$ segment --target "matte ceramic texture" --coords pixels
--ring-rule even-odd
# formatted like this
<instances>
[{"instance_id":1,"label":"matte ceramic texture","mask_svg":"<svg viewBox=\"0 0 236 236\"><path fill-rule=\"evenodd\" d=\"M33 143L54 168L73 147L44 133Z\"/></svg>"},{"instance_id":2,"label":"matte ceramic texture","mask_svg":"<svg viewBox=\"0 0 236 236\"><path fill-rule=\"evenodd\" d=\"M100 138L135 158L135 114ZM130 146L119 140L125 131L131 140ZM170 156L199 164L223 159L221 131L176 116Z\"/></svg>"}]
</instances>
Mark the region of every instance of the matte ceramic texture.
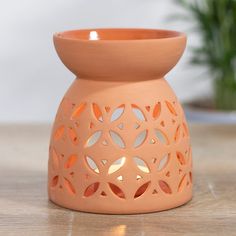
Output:
<instances>
[{"instance_id":1,"label":"matte ceramic texture","mask_svg":"<svg viewBox=\"0 0 236 236\"><path fill-rule=\"evenodd\" d=\"M135 29L95 29L91 30L76 30L54 34L54 42L57 53L67 68L74 73L77 77L63 98L56 116L51 137L49 160L48 190L50 199L57 204L70 209L89 212L116 214L126 214L152 212L164 210L179 206L190 200L192 196L192 163L189 133L182 107L172 90L164 78L165 74L178 62L184 50L186 43L186 36L182 33L163 30Z\"/></svg>"}]
</instances>

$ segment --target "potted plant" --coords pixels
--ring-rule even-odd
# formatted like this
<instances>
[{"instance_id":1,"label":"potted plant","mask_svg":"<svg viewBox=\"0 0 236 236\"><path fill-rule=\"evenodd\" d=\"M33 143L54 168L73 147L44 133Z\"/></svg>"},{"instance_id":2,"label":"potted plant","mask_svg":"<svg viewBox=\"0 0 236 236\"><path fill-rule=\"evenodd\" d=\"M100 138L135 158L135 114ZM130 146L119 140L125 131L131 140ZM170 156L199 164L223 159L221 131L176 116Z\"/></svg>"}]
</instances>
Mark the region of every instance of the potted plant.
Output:
<instances>
[{"instance_id":1,"label":"potted plant","mask_svg":"<svg viewBox=\"0 0 236 236\"><path fill-rule=\"evenodd\" d=\"M192 20L194 24L194 28L199 35L201 40L201 45L193 48L192 53L191 64L198 66L206 65L213 80L213 96L211 100L212 101L196 102L191 103L189 107L206 107L206 103L211 105L207 107L211 109L211 114L205 115L205 119L209 118L214 120L225 121L227 111L236 111L236 25L236 0L200 0L198 1L180 0L175 1L186 10L188 19ZM236 122L236 112L230 112L230 119L227 120L230 121ZM188 115L190 110L192 111L197 109L187 109ZM201 116L198 111L198 119L201 120ZM204 115L203 110L201 115ZM221 112L217 112L218 109Z\"/></svg>"}]
</instances>

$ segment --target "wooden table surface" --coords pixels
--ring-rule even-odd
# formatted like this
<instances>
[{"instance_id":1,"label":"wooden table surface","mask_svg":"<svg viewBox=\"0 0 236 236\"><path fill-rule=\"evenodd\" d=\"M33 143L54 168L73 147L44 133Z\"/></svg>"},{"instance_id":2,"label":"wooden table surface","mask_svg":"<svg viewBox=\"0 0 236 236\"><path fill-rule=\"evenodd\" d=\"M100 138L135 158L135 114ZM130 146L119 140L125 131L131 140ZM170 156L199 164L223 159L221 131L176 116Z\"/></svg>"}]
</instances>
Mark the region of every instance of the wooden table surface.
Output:
<instances>
[{"instance_id":1,"label":"wooden table surface","mask_svg":"<svg viewBox=\"0 0 236 236\"><path fill-rule=\"evenodd\" d=\"M236 235L236 126L210 125L195 124L190 126L192 139L194 167L194 197L192 201L181 207L167 211L156 213L136 215L104 215L76 212L61 208L48 201L46 188L47 178L47 157L50 127L46 125L0 125L0 235L72 235L113 235L117 236L128 235L144 236L163 235Z\"/></svg>"}]
</instances>

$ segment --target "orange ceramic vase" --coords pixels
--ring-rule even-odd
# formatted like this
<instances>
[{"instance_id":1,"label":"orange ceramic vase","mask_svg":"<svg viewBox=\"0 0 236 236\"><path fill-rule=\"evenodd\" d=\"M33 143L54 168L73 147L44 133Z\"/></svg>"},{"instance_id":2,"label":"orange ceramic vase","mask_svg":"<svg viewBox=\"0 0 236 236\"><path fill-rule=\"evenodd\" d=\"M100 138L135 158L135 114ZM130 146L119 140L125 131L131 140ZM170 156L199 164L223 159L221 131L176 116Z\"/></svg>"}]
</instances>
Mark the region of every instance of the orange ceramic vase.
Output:
<instances>
[{"instance_id":1,"label":"orange ceramic vase","mask_svg":"<svg viewBox=\"0 0 236 236\"><path fill-rule=\"evenodd\" d=\"M134 29L95 29L70 31L54 34L54 40L55 48L60 58L67 68L77 77L65 95L60 105L54 124L51 136L48 177L48 186L49 198L58 205L75 210L100 213L125 214L151 212L164 210L179 206L190 200L192 196L192 164L189 132L183 111L178 100L164 77L179 60L185 48L186 42L186 36L182 33L164 30Z\"/></svg>"}]
</instances>

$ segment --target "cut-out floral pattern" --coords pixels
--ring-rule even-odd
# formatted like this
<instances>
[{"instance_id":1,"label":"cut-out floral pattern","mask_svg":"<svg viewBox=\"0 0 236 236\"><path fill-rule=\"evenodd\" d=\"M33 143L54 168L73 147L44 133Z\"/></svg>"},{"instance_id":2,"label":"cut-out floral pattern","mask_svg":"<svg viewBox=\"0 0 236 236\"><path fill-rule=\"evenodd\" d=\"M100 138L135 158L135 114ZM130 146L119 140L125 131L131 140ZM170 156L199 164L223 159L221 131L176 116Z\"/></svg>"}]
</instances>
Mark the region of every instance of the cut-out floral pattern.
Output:
<instances>
[{"instance_id":1,"label":"cut-out floral pattern","mask_svg":"<svg viewBox=\"0 0 236 236\"><path fill-rule=\"evenodd\" d=\"M154 129L150 129L146 130L145 129L146 135L143 142L142 142L138 145L133 144L135 148L144 144L147 138L147 141L148 139L150 144L156 144L160 143L165 145L169 145L169 139L167 135L164 131L163 129L165 125L164 121L160 119L162 111L162 104L161 102L157 102L152 106L148 105L143 108L135 104L131 104L133 115L137 118L137 122L133 125L135 129L140 129L144 123L145 125L146 121L147 123L152 125ZM138 140L140 140L140 136L145 131L143 131L137 135L135 139L135 143Z\"/></svg>"},{"instance_id":2,"label":"cut-out floral pattern","mask_svg":"<svg viewBox=\"0 0 236 236\"><path fill-rule=\"evenodd\" d=\"M72 144L77 145L78 145L79 141L77 130L76 130L79 125L78 120L81 116L82 114L85 110L87 105L85 102L81 103L77 106L67 98L63 98L63 99L60 105L61 114L57 114L56 119L57 123L59 123L58 127L55 127L54 131L53 136L54 141L58 141L62 140L65 141L68 139L70 140ZM68 127L64 124L70 124Z\"/></svg>"},{"instance_id":3,"label":"cut-out floral pattern","mask_svg":"<svg viewBox=\"0 0 236 236\"><path fill-rule=\"evenodd\" d=\"M176 101L156 101L151 104L145 104L141 105L136 103L126 104L121 103L115 107L108 105L102 105L96 102L89 103L83 102L75 104L65 98L61 105L63 109L56 119L60 121L53 131L52 138L53 148L50 149L50 159L52 167L50 177L50 191L61 189L71 196L80 196L91 199L98 196L104 198L112 197L124 200L128 198L133 198L136 202L151 194L154 197L178 194L187 188L192 185L191 156L191 151L188 140L189 136L188 127L182 112ZM60 148L61 140L65 146L69 142L69 146L74 148L76 154L64 155L59 154L55 151ZM116 159L112 156L112 162L109 156L102 152L101 156L95 158L97 148L113 151L118 154ZM83 121L83 126L87 126L88 132L84 128L82 133L78 132L81 125L80 118L86 113L87 123ZM88 173L84 174L85 179L76 180L79 169L86 170L85 165ZM75 167L78 162L78 153L81 152L84 157L80 162L81 167L76 170ZM81 189L81 186L75 186L80 181L88 181L88 184ZM129 168L136 173L130 176L126 173ZM135 187L131 191L126 183L133 183ZM172 183L173 178L176 178L175 184ZM149 155L149 151L145 152L145 149L151 150ZM176 169L173 173L173 165Z\"/></svg>"},{"instance_id":4,"label":"cut-out floral pattern","mask_svg":"<svg viewBox=\"0 0 236 236\"><path fill-rule=\"evenodd\" d=\"M75 165L77 160L77 156L75 155L70 155L67 160L64 160L65 157L57 154L56 150L54 148L50 148L51 156L51 160L52 164L51 164L53 175L53 176L50 182L50 187L53 188L58 188L62 189L65 188L68 193L74 195L76 194L76 191L74 186L68 176L61 173L65 173L65 169L66 171L67 169L68 173L72 171L69 170Z\"/></svg>"},{"instance_id":5,"label":"cut-out floral pattern","mask_svg":"<svg viewBox=\"0 0 236 236\"><path fill-rule=\"evenodd\" d=\"M115 173L121 169L124 166L126 158L125 157L121 157L116 160L111 164L110 165L108 169L108 175L114 174ZM85 156L87 165L91 170L97 174L104 172L103 169L107 162L102 162L103 166L102 166L99 168L95 161L91 157ZM120 187L113 183L107 182L109 183L107 183L111 190L117 197L121 198L125 198L125 194L124 193L121 189ZM92 184L85 190L84 195L85 197L92 196L99 188L100 184L101 183L97 182ZM118 175L117 180L122 181L123 181L123 176L119 176ZM102 192L104 197L106 194L103 190Z\"/></svg>"},{"instance_id":6,"label":"cut-out floral pattern","mask_svg":"<svg viewBox=\"0 0 236 236\"><path fill-rule=\"evenodd\" d=\"M93 115L98 122L103 124L104 122L104 125L109 126L109 124L113 124L115 122L119 122L119 120L123 114L125 110L125 105L123 104L119 105L117 108L112 111L111 111L110 107L105 107L103 112L101 109L98 104L94 103L92 105L92 111ZM90 136L87 140L85 146L86 147L90 147L94 145L102 139L102 143L105 147L106 146L108 142L107 140L111 140L117 147L124 149L125 147L125 143L118 131L113 130L112 125L111 126L108 132L105 132L102 130L97 131ZM124 128L122 123L120 123L116 125L121 130ZM90 128L93 128L93 124L92 127L90 122L90 124ZM92 140L94 141L89 141Z\"/></svg>"}]
</instances>

